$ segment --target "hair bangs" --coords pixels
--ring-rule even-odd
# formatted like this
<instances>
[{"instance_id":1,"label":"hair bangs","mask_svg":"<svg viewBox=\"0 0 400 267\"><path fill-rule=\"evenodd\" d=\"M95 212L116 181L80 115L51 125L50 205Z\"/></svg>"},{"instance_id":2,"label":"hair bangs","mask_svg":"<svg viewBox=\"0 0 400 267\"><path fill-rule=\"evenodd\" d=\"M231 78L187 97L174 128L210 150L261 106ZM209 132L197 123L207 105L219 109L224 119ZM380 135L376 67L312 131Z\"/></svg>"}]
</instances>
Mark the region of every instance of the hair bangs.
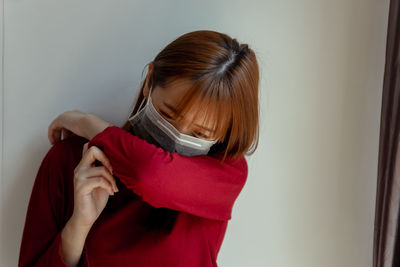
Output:
<instances>
[{"instance_id":1,"label":"hair bangs","mask_svg":"<svg viewBox=\"0 0 400 267\"><path fill-rule=\"evenodd\" d=\"M187 113L191 112L195 115L191 119L190 124L194 123L200 117L200 121L202 125L207 126L214 130L211 134L213 139L217 139L221 142L225 140L227 132L231 122L232 112L232 102L228 94L221 94L221 88L218 89L219 83L198 80L189 87L176 106L176 110L179 118L186 117Z\"/></svg>"}]
</instances>

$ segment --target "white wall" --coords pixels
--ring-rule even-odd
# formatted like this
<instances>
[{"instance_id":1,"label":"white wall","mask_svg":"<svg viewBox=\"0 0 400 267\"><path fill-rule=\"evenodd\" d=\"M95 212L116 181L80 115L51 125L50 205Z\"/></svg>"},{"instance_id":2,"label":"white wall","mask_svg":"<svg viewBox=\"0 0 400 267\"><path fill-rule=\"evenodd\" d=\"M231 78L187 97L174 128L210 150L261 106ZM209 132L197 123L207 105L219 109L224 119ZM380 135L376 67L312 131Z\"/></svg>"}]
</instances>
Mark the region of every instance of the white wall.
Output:
<instances>
[{"instance_id":1,"label":"white wall","mask_svg":"<svg viewBox=\"0 0 400 267\"><path fill-rule=\"evenodd\" d=\"M249 178L236 203L218 259L219 266L328 267L363 267L372 265L372 249L380 112L385 50L387 20L389 1L367 0L240 1L236 0L170 1L108 1L102 0L92 1L9 0L4 2L4 88L1 114L3 129L1 187L1 244L0 266L16 266L26 210L35 176L41 161L51 146L47 138L47 128L50 122L62 112L76 108L88 113L94 113L119 126L126 120L139 85L142 68L167 44L183 33L199 29L210 29L224 32L251 46L258 55L262 79L260 86L261 123L260 142L257 152L249 158Z\"/></svg>"},{"instance_id":2,"label":"white wall","mask_svg":"<svg viewBox=\"0 0 400 267\"><path fill-rule=\"evenodd\" d=\"M4 92L3 87L3 34L3 7L4 1L0 0L0 116L1 120L0 125L0 178L0 258L3 258L3 240L5 240L3 237L3 229L4 231L3 222L3 213L4 215L3 208L3 193L2 195L3 187L3 183L2 185L3 177L3 160L4 156L3 141L3 106L4 108L3 101L3 96ZM2 262L0 259L0 265Z\"/></svg>"}]
</instances>

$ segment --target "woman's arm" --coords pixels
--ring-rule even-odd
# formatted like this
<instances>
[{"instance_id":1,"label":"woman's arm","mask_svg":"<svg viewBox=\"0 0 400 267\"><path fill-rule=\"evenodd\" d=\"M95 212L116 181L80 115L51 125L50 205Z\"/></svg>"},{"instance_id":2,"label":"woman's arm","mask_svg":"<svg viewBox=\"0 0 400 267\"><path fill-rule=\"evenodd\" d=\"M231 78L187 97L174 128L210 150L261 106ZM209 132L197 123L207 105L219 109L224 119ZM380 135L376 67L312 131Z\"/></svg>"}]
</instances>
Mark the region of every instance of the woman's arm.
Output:
<instances>
[{"instance_id":1,"label":"woman's arm","mask_svg":"<svg viewBox=\"0 0 400 267\"><path fill-rule=\"evenodd\" d=\"M68 266L73 267L77 267L80 260L85 243L86 238L90 230L90 227L82 226L72 217L68 221L64 227L61 234L61 254L64 260Z\"/></svg>"},{"instance_id":2,"label":"woman's arm","mask_svg":"<svg viewBox=\"0 0 400 267\"><path fill-rule=\"evenodd\" d=\"M90 140L99 133L103 131L106 128L110 126L115 126L110 123L94 115L90 114L85 114L79 122L78 120L78 127L80 130L80 135L85 138L89 140Z\"/></svg>"},{"instance_id":3,"label":"woman's arm","mask_svg":"<svg viewBox=\"0 0 400 267\"><path fill-rule=\"evenodd\" d=\"M90 139L88 147L93 145L102 149L109 159L115 176L119 178L125 185L154 207L163 207L185 212L207 218L221 220L230 220L232 207L243 187L247 178L247 164L244 157L238 160L228 159L224 163L220 163L220 158L205 155L192 157L184 156L174 153L170 153L116 126L104 124L97 129L105 129Z\"/></svg>"}]
</instances>

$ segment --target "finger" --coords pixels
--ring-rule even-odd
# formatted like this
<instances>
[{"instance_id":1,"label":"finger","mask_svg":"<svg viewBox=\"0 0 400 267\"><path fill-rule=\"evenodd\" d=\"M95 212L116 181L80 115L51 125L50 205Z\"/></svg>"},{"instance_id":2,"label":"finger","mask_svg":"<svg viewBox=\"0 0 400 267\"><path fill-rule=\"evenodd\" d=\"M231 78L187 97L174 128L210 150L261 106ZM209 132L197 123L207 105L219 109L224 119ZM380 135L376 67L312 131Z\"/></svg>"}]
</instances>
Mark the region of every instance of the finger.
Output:
<instances>
[{"instance_id":1,"label":"finger","mask_svg":"<svg viewBox=\"0 0 400 267\"><path fill-rule=\"evenodd\" d=\"M62 129L62 134L63 138L62 138L63 140L69 138L72 134L73 133L69 130L65 128Z\"/></svg>"},{"instance_id":2,"label":"finger","mask_svg":"<svg viewBox=\"0 0 400 267\"><path fill-rule=\"evenodd\" d=\"M83 167L88 167L90 166L97 160L101 162L103 166L107 167L111 173L113 173L111 164L109 160L102 150L95 146L91 146L90 149L89 147L82 157L81 163Z\"/></svg>"},{"instance_id":3,"label":"finger","mask_svg":"<svg viewBox=\"0 0 400 267\"><path fill-rule=\"evenodd\" d=\"M107 181L107 180L102 177L93 177L89 179L87 179L85 180L80 183L77 189L80 193L84 194L88 194L92 192L94 188L100 187L106 190L110 195L114 195L114 193L111 186Z\"/></svg>"},{"instance_id":4,"label":"finger","mask_svg":"<svg viewBox=\"0 0 400 267\"><path fill-rule=\"evenodd\" d=\"M61 129L57 128L53 130L52 135L54 143L55 143L61 140L60 137L61 139Z\"/></svg>"},{"instance_id":5,"label":"finger","mask_svg":"<svg viewBox=\"0 0 400 267\"><path fill-rule=\"evenodd\" d=\"M52 135L52 123L48 128L48 138L51 144L55 143L54 142Z\"/></svg>"},{"instance_id":6,"label":"finger","mask_svg":"<svg viewBox=\"0 0 400 267\"><path fill-rule=\"evenodd\" d=\"M59 120L59 116L50 124L48 132L49 132L50 136L52 136L54 142L56 142L60 140L61 135L62 125L60 125Z\"/></svg>"},{"instance_id":7,"label":"finger","mask_svg":"<svg viewBox=\"0 0 400 267\"><path fill-rule=\"evenodd\" d=\"M69 138L73 136L75 136L75 135L72 131L65 129L65 130L64 134L65 138Z\"/></svg>"},{"instance_id":8,"label":"finger","mask_svg":"<svg viewBox=\"0 0 400 267\"><path fill-rule=\"evenodd\" d=\"M55 141L54 138L53 133L54 131L57 127L55 121L54 121L49 125L48 130L48 138L53 145Z\"/></svg>"},{"instance_id":9,"label":"finger","mask_svg":"<svg viewBox=\"0 0 400 267\"><path fill-rule=\"evenodd\" d=\"M67 139L70 135L69 131L65 129L63 129L63 139Z\"/></svg>"},{"instance_id":10,"label":"finger","mask_svg":"<svg viewBox=\"0 0 400 267\"><path fill-rule=\"evenodd\" d=\"M93 177L101 176L107 180L113 188L113 191L117 192L119 191L117 187L115 179L111 174L106 167L102 166L97 166L99 167L94 167L87 169L83 170L82 175L88 178Z\"/></svg>"},{"instance_id":11,"label":"finger","mask_svg":"<svg viewBox=\"0 0 400 267\"><path fill-rule=\"evenodd\" d=\"M82 157L83 157L87 150L88 146L88 144L89 142L85 143L83 146Z\"/></svg>"}]
</instances>

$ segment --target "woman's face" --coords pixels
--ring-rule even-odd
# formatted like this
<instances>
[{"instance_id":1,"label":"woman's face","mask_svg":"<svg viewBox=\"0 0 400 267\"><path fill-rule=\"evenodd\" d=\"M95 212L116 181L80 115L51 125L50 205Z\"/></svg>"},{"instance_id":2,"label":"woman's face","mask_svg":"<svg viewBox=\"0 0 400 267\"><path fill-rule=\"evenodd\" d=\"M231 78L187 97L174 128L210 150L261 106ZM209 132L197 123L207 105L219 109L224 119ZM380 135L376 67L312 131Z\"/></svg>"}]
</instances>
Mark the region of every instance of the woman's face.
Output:
<instances>
[{"instance_id":1,"label":"woman's face","mask_svg":"<svg viewBox=\"0 0 400 267\"><path fill-rule=\"evenodd\" d=\"M181 80L176 80L168 86L164 88L157 86L152 89L151 99L154 106L160 115L170 123L179 131L184 134L190 135L201 139L210 140L215 140L215 136L210 124L213 122L209 121L207 125L203 123L205 114L201 113L190 125L192 119L195 114L191 111L187 112L184 118L178 118L177 114L174 112L174 108L190 85L189 81ZM150 89L146 86L143 91L144 96L147 98Z\"/></svg>"}]
</instances>

